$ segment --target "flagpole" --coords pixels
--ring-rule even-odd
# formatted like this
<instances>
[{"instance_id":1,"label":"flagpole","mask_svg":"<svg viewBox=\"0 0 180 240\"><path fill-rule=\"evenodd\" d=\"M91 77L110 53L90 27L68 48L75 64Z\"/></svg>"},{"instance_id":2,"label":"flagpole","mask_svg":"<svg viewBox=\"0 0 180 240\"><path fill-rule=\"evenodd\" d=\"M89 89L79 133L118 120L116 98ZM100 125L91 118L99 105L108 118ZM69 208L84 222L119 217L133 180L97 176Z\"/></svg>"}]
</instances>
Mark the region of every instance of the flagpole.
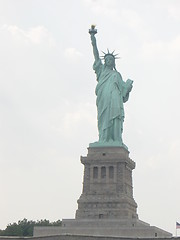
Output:
<instances>
[{"instance_id":1,"label":"flagpole","mask_svg":"<svg viewBox=\"0 0 180 240\"><path fill-rule=\"evenodd\" d=\"M176 238L177 236L177 220L176 222Z\"/></svg>"}]
</instances>

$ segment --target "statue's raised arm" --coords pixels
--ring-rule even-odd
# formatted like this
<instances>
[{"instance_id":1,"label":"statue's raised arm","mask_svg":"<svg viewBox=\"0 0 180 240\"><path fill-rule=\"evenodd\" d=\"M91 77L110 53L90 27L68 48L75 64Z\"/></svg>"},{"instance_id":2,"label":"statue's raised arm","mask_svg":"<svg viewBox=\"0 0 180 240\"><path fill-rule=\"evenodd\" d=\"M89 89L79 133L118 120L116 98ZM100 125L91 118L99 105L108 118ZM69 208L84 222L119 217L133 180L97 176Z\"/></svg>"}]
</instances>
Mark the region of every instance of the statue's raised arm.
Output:
<instances>
[{"instance_id":1,"label":"statue's raised arm","mask_svg":"<svg viewBox=\"0 0 180 240\"><path fill-rule=\"evenodd\" d=\"M95 35L97 32L96 28L95 30L95 25L91 25L91 29L89 29L89 33L91 36L91 41L93 48L93 52L95 60L96 62L99 58L99 52L97 46Z\"/></svg>"}]
</instances>

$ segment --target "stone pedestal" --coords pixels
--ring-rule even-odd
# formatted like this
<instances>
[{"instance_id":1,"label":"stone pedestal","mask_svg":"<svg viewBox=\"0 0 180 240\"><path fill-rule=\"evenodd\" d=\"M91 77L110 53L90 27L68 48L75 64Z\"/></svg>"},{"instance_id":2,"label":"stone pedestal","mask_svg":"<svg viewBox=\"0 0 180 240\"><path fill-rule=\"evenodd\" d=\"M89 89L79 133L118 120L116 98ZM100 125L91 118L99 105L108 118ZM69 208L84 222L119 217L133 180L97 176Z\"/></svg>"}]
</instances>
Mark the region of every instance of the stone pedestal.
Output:
<instances>
[{"instance_id":1,"label":"stone pedestal","mask_svg":"<svg viewBox=\"0 0 180 240\"><path fill-rule=\"evenodd\" d=\"M89 148L87 157L81 157L81 161L84 166L84 172L83 191L78 201L78 209L76 212L76 219L137 219L137 205L133 198L132 171L135 167L135 163L129 158L129 152L125 149L121 147L107 147L103 148Z\"/></svg>"},{"instance_id":2,"label":"stone pedestal","mask_svg":"<svg viewBox=\"0 0 180 240\"><path fill-rule=\"evenodd\" d=\"M132 171L135 167L135 162L130 159L128 150L122 147L89 147L87 157L81 157L81 161L84 166L84 171L83 190L78 202L78 207L75 219L62 219L62 227L34 227L34 236L44 236L70 234L74 235L114 237L151 238L168 238L172 237L172 234L142 221L138 219L137 210L137 205L133 197Z\"/></svg>"}]
</instances>

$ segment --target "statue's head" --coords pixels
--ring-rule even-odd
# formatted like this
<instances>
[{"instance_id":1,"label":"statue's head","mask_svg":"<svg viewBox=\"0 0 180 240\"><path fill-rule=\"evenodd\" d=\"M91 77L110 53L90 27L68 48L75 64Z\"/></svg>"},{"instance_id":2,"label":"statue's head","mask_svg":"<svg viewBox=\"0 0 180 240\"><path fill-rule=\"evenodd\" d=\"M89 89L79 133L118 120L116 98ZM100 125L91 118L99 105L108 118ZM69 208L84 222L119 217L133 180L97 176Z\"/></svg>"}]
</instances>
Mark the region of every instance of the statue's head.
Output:
<instances>
[{"instance_id":1,"label":"statue's head","mask_svg":"<svg viewBox=\"0 0 180 240\"><path fill-rule=\"evenodd\" d=\"M104 61L105 61L105 65L113 69L115 66L115 59L112 55L108 54L110 55L105 56Z\"/></svg>"},{"instance_id":2,"label":"statue's head","mask_svg":"<svg viewBox=\"0 0 180 240\"><path fill-rule=\"evenodd\" d=\"M111 54L109 51L109 49L107 53L102 52L104 53L104 56L101 57L104 59L105 63L105 65L113 69L114 68L115 70L115 59L117 59L117 57L115 57L119 54L114 54L114 50Z\"/></svg>"}]
</instances>

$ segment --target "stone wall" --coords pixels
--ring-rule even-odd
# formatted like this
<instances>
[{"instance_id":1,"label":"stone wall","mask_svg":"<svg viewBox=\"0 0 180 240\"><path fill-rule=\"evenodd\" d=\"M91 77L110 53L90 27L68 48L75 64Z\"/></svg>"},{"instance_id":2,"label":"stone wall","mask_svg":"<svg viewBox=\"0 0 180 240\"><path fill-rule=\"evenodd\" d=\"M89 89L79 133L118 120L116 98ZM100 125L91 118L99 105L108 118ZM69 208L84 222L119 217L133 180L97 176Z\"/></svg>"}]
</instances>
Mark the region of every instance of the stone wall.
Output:
<instances>
[{"instance_id":1,"label":"stone wall","mask_svg":"<svg viewBox=\"0 0 180 240\"><path fill-rule=\"evenodd\" d=\"M137 212L137 205L133 197L132 171L135 167L135 162L129 158L129 152L125 148L119 147L100 147L96 148L88 148L88 153L86 157L81 157L81 161L84 166L84 170L83 191L78 201L78 209L76 212L76 219L132 219L130 220L138 219Z\"/></svg>"},{"instance_id":2,"label":"stone wall","mask_svg":"<svg viewBox=\"0 0 180 240\"><path fill-rule=\"evenodd\" d=\"M180 237L164 238L131 238L115 237L111 237L95 236L91 236L73 235L57 235L59 236L54 236L36 237L17 237L11 236L13 237L5 236L0 236L0 240L180 240Z\"/></svg>"}]
</instances>

